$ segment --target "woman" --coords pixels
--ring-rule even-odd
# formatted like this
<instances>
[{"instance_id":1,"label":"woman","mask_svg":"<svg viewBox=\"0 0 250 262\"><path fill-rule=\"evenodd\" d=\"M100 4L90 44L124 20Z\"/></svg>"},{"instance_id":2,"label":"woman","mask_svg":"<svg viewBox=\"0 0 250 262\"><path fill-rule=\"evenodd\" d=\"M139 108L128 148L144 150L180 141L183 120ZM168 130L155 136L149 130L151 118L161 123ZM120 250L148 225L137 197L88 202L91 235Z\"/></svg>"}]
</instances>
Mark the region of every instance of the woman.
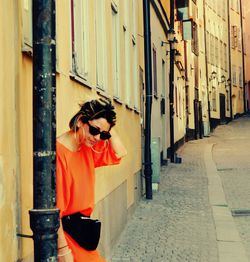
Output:
<instances>
[{"instance_id":1,"label":"woman","mask_svg":"<svg viewBox=\"0 0 250 262\"><path fill-rule=\"evenodd\" d=\"M116 120L116 115L114 108L109 100L100 99L87 102L82 105L79 111L71 120L69 124L70 130L57 138L57 160L56 164L57 172L57 206L60 210L60 218L79 212L85 216L90 216L94 207L95 168L102 166L119 164L122 157L126 155L126 150L119 137L113 128ZM58 232L58 262L65 262L94 262L105 261L99 254L97 250L92 251L88 251L83 248L71 237L63 230L61 225Z\"/></svg>"}]
</instances>

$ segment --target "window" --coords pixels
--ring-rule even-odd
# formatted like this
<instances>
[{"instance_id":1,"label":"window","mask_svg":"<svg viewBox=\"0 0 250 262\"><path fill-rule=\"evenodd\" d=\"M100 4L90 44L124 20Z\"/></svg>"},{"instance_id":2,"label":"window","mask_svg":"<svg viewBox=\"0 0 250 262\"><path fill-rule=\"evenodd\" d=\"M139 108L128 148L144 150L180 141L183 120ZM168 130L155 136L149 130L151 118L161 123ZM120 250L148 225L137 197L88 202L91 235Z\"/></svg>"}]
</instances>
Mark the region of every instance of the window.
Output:
<instances>
[{"instance_id":1,"label":"window","mask_svg":"<svg viewBox=\"0 0 250 262\"><path fill-rule=\"evenodd\" d=\"M162 93L165 99L166 89L166 64L164 60L162 60Z\"/></svg>"},{"instance_id":2,"label":"window","mask_svg":"<svg viewBox=\"0 0 250 262\"><path fill-rule=\"evenodd\" d=\"M216 111L216 90L214 86L212 89L212 107L213 111Z\"/></svg>"},{"instance_id":3,"label":"window","mask_svg":"<svg viewBox=\"0 0 250 262\"><path fill-rule=\"evenodd\" d=\"M138 91L139 86L138 79L138 71L139 67L138 62L138 56L137 47L135 43L133 45L133 51L132 49L133 55L133 87L134 93L133 91L134 99L134 107L137 109L139 109L139 96Z\"/></svg>"},{"instance_id":4,"label":"window","mask_svg":"<svg viewBox=\"0 0 250 262\"><path fill-rule=\"evenodd\" d=\"M153 83L154 91L154 95L156 98L158 94L157 91L157 55L156 50L157 49L153 48Z\"/></svg>"},{"instance_id":5,"label":"window","mask_svg":"<svg viewBox=\"0 0 250 262\"><path fill-rule=\"evenodd\" d=\"M243 87L243 81L242 72L242 68L240 67L238 68L239 72L239 86L242 87Z\"/></svg>"},{"instance_id":6,"label":"window","mask_svg":"<svg viewBox=\"0 0 250 262\"><path fill-rule=\"evenodd\" d=\"M130 37L128 29L128 1L124 1L125 19L124 27L123 33L124 31L124 50L125 68L125 100L127 105L131 106L132 101L131 100L131 88L130 77L131 73L130 54Z\"/></svg>"},{"instance_id":7,"label":"window","mask_svg":"<svg viewBox=\"0 0 250 262\"><path fill-rule=\"evenodd\" d=\"M192 45L192 52L197 55L198 55L199 50L198 47L198 36L197 25L194 21L193 23L193 27L192 28L193 32Z\"/></svg>"},{"instance_id":8,"label":"window","mask_svg":"<svg viewBox=\"0 0 250 262\"><path fill-rule=\"evenodd\" d=\"M96 77L97 87L105 91L106 87L105 81L107 60L106 56L106 37L105 31L106 33L105 20L105 16L104 14L105 10L104 5L104 1L102 1L96 0L96 4L95 8L96 12Z\"/></svg>"},{"instance_id":9,"label":"window","mask_svg":"<svg viewBox=\"0 0 250 262\"><path fill-rule=\"evenodd\" d=\"M220 43L220 49L219 53L220 57L220 61L219 62L220 68L225 70L224 65L225 64L224 61L224 48L223 50L224 46L222 41L218 42Z\"/></svg>"},{"instance_id":10,"label":"window","mask_svg":"<svg viewBox=\"0 0 250 262\"><path fill-rule=\"evenodd\" d=\"M239 0L235 0L235 11L239 13Z\"/></svg>"},{"instance_id":11,"label":"window","mask_svg":"<svg viewBox=\"0 0 250 262\"><path fill-rule=\"evenodd\" d=\"M23 51L31 51L32 45L32 0L23 0L23 10L22 14L23 20L23 40L22 47Z\"/></svg>"},{"instance_id":12,"label":"window","mask_svg":"<svg viewBox=\"0 0 250 262\"><path fill-rule=\"evenodd\" d=\"M237 35L238 29L237 31L237 26L231 26L231 45L234 50L235 47L236 49L238 44L237 41Z\"/></svg>"},{"instance_id":13,"label":"window","mask_svg":"<svg viewBox=\"0 0 250 262\"><path fill-rule=\"evenodd\" d=\"M137 30L137 25L136 21L137 22L136 18L138 17L137 12L137 2L139 1L135 0L132 0L132 36L134 39L135 41Z\"/></svg>"},{"instance_id":14,"label":"window","mask_svg":"<svg viewBox=\"0 0 250 262\"><path fill-rule=\"evenodd\" d=\"M229 111L230 107L230 99L229 92L230 91L226 90L226 102L227 100L226 105L226 110Z\"/></svg>"},{"instance_id":15,"label":"window","mask_svg":"<svg viewBox=\"0 0 250 262\"><path fill-rule=\"evenodd\" d=\"M175 106L176 116L177 118L179 113L178 110L179 106L178 105L178 95L177 88L175 85Z\"/></svg>"},{"instance_id":16,"label":"window","mask_svg":"<svg viewBox=\"0 0 250 262\"><path fill-rule=\"evenodd\" d=\"M244 55L246 55L246 49L247 51L246 46L246 42L247 42L246 38L246 34L247 33L243 32L243 45Z\"/></svg>"},{"instance_id":17,"label":"window","mask_svg":"<svg viewBox=\"0 0 250 262\"><path fill-rule=\"evenodd\" d=\"M225 71L228 71L228 55L227 46L224 42L224 50L223 48L224 52L224 67Z\"/></svg>"},{"instance_id":18,"label":"window","mask_svg":"<svg viewBox=\"0 0 250 262\"><path fill-rule=\"evenodd\" d=\"M32 29L33 31L32 24L32 0L22 0L22 45L22 51L27 53L32 54L33 50L32 51L33 45L33 34ZM58 73L59 63L58 56L58 52L56 52L56 69ZM56 25L55 25L57 28L57 21L56 19Z\"/></svg>"},{"instance_id":19,"label":"window","mask_svg":"<svg viewBox=\"0 0 250 262\"><path fill-rule=\"evenodd\" d=\"M236 39L237 43L238 51L241 51L241 32L240 28L237 28L237 41Z\"/></svg>"},{"instance_id":20,"label":"window","mask_svg":"<svg viewBox=\"0 0 250 262\"><path fill-rule=\"evenodd\" d=\"M218 66L219 62L219 41L217 37L215 37L215 65Z\"/></svg>"},{"instance_id":21,"label":"window","mask_svg":"<svg viewBox=\"0 0 250 262\"><path fill-rule=\"evenodd\" d=\"M222 3L222 16L223 20L226 20L226 16L227 12L226 13L227 3L226 5L225 0L221 1Z\"/></svg>"},{"instance_id":22,"label":"window","mask_svg":"<svg viewBox=\"0 0 250 262\"><path fill-rule=\"evenodd\" d=\"M114 97L119 98L120 98L119 70L119 59L120 55L119 38L119 24L118 13L118 9L116 4L112 2L111 6L112 18L112 51L113 49L112 58L112 65L113 85L113 93Z\"/></svg>"},{"instance_id":23,"label":"window","mask_svg":"<svg viewBox=\"0 0 250 262\"><path fill-rule=\"evenodd\" d=\"M125 65L124 69L125 79L125 101L127 105L132 106L131 95L131 84L130 80L131 70L130 46L131 44L130 40L129 27L129 4L128 0L123 2L124 6L124 22L123 29L124 49L124 53Z\"/></svg>"},{"instance_id":24,"label":"window","mask_svg":"<svg viewBox=\"0 0 250 262\"><path fill-rule=\"evenodd\" d=\"M212 34L210 34L210 60L211 64L214 64L214 59L215 61L214 56L214 50L215 52L214 43L214 38Z\"/></svg>"},{"instance_id":25,"label":"window","mask_svg":"<svg viewBox=\"0 0 250 262\"><path fill-rule=\"evenodd\" d=\"M232 65L232 84L235 86L237 86L237 82L236 71L236 66L234 65Z\"/></svg>"},{"instance_id":26,"label":"window","mask_svg":"<svg viewBox=\"0 0 250 262\"><path fill-rule=\"evenodd\" d=\"M206 49L207 55L207 62L210 63L211 63L211 59L210 48L210 35L208 31L206 31L206 43L207 51Z\"/></svg>"},{"instance_id":27,"label":"window","mask_svg":"<svg viewBox=\"0 0 250 262\"><path fill-rule=\"evenodd\" d=\"M73 60L72 65L72 69L75 74L85 80L88 80L88 75L89 47L89 41L88 22L89 18L88 17L88 0L72 0L71 3L72 13L73 17L72 22L72 58Z\"/></svg>"}]
</instances>

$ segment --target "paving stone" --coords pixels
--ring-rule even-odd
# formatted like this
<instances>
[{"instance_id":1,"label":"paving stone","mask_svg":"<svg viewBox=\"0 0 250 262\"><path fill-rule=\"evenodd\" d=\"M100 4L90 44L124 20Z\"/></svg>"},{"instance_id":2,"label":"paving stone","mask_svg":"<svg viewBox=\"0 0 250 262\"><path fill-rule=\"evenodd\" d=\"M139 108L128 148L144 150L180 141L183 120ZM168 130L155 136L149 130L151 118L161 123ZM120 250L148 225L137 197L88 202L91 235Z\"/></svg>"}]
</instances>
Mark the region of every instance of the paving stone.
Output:
<instances>
[{"instance_id":1,"label":"paving stone","mask_svg":"<svg viewBox=\"0 0 250 262\"><path fill-rule=\"evenodd\" d=\"M115 246L109 262L206 262L219 262L218 246L212 210L208 196L208 178L206 172L206 166L204 162L204 150L207 144L214 144L212 151L212 156L221 180L229 210L233 208L250 208L250 165L249 156L250 140L248 136L250 132L250 117L243 117L228 124L217 127L209 138L187 142L177 153L182 157L182 164L171 164L161 169L161 178L158 191L153 194L153 200L142 199L138 204L132 217L126 226L118 242ZM245 217L233 217L234 221L250 261L250 216Z\"/></svg>"}]
</instances>

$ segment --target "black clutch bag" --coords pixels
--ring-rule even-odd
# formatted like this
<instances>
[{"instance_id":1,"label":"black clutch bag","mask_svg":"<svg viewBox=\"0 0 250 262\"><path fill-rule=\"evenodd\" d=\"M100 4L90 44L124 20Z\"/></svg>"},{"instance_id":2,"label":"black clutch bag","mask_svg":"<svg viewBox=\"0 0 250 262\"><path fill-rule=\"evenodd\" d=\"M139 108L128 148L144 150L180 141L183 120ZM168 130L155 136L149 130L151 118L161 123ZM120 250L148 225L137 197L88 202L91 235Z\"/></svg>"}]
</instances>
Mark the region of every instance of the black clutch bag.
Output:
<instances>
[{"instance_id":1,"label":"black clutch bag","mask_svg":"<svg viewBox=\"0 0 250 262\"><path fill-rule=\"evenodd\" d=\"M63 217L62 220L63 230L71 236L80 246L89 251L94 250L97 248L99 242L101 229L101 222L98 220L90 219L90 218L83 215L79 212Z\"/></svg>"}]
</instances>

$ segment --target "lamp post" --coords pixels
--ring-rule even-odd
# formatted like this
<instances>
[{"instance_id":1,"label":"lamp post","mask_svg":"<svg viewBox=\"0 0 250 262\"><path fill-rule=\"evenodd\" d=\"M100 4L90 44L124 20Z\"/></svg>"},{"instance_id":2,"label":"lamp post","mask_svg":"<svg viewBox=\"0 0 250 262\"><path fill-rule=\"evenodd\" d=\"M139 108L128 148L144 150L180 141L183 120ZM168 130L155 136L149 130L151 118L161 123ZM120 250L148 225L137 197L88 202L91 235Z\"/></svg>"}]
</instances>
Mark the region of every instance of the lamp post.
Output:
<instances>
[{"instance_id":1,"label":"lamp post","mask_svg":"<svg viewBox=\"0 0 250 262\"><path fill-rule=\"evenodd\" d=\"M209 119L210 131L211 129L211 106L210 97L210 93L209 95L210 91L209 89L210 83L208 86L207 92L208 106L208 115ZM217 73L214 71L212 71L208 79L209 81L209 83L213 80L216 78Z\"/></svg>"},{"instance_id":2,"label":"lamp post","mask_svg":"<svg viewBox=\"0 0 250 262\"><path fill-rule=\"evenodd\" d=\"M56 121L55 117L56 113L56 67L55 63L56 59L55 50L56 52L55 39L55 0L50 0L46 1L42 0L33 1L33 183L34 187L33 198L33 209L29 210L30 218L30 226L33 232L34 248L34 262L57 261L57 231L59 227L59 210L56 208L55 201L56 196L55 183L56 132Z\"/></svg>"},{"instance_id":3,"label":"lamp post","mask_svg":"<svg viewBox=\"0 0 250 262\"><path fill-rule=\"evenodd\" d=\"M218 84L221 84L225 82L226 80L226 78L223 74L221 77L221 81L218 81Z\"/></svg>"},{"instance_id":4,"label":"lamp post","mask_svg":"<svg viewBox=\"0 0 250 262\"><path fill-rule=\"evenodd\" d=\"M170 0L170 28L168 32L168 40L170 44L170 63L169 84L169 103L170 109L169 107L170 115L170 160L172 163L175 162L175 158L174 137L174 64L175 46L174 46L176 42L174 27L175 17L174 13L175 7L175 0Z\"/></svg>"},{"instance_id":5,"label":"lamp post","mask_svg":"<svg viewBox=\"0 0 250 262\"><path fill-rule=\"evenodd\" d=\"M169 44L170 45L170 49L166 54L170 53L170 62L169 67L170 65L169 78L169 108L170 116L169 114L170 120L170 160L171 162L175 162L175 158L174 137L174 66L175 60L174 62L175 55L179 56L181 55L179 51L177 51L176 46L178 42L175 36L174 25L174 0L171 0L170 5L170 27L168 31L167 32L167 42L161 41L161 47L165 44Z\"/></svg>"},{"instance_id":6,"label":"lamp post","mask_svg":"<svg viewBox=\"0 0 250 262\"><path fill-rule=\"evenodd\" d=\"M151 45L150 22L150 0L143 0L144 26L144 46L145 68L145 79L146 91L145 89L146 94L145 115L145 140L144 163L145 186L146 194L146 199L153 199L152 184L152 173L151 150L151 119L152 97L152 74L151 67L152 69L151 52Z\"/></svg>"}]
</instances>

